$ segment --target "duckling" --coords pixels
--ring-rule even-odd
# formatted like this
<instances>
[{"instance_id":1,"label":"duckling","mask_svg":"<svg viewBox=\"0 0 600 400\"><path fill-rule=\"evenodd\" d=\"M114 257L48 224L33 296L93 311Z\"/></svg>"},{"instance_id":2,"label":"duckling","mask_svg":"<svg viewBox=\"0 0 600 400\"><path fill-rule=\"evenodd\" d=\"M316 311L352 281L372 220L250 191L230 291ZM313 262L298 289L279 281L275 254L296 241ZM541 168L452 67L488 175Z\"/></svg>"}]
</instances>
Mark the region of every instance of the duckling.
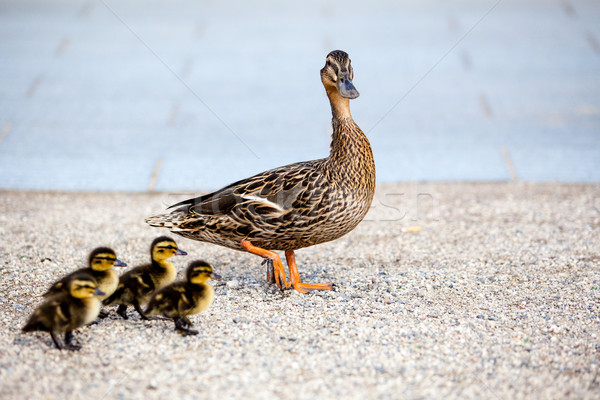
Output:
<instances>
[{"instance_id":1,"label":"duckling","mask_svg":"<svg viewBox=\"0 0 600 400\"><path fill-rule=\"evenodd\" d=\"M186 316L200 313L206 309L213 303L215 295L214 289L207 281L211 278L220 279L220 276L214 273L211 266L206 261L198 260L190 263L186 271L186 280L175 282L154 293L144 313L148 316L159 315L172 319L175 324L175 330L184 336L198 334L198 331L189 329L193 324Z\"/></svg>"},{"instance_id":2,"label":"duckling","mask_svg":"<svg viewBox=\"0 0 600 400\"><path fill-rule=\"evenodd\" d=\"M61 291L51 296L35 310L22 330L23 332L40 331L49 332L54 343L58 349L78 350L82 347L72 343L73 337L72 331L94 321L99 314L101 303L99 296L105 295L98 288L95 278L90 273L80 272L72 275L64 284L68 291ZM64 332L64 347L60 342L56 335Z\"/></svg>"},{"instance_id":3,"label":"duckling","mask_svg":"<svg viewBox=\"0 0 600 400\"><path fill-rule=\"evenodd\" d=\"M280 288L293 286L298 292L305 293L310 290L332 290L332 283L307 284L301 281L295 259L295 250L337 239L351 231L361 222L371 206L376 184L374 160L370 144L366 136L353 119L350 112L349 100L357 98L359 94L353 83L353 70L349 55L340 49L327 54L325 66L319 72L331 106L333 131L329 157L316 160L299 162L266 171L231 184L215 192L180 202L169 207L174 209L169 213L151 217L145 220L150 226L167 228L174 233L190 239L211 243L254 254L264 258L275 268L274 280ZM284 251L290 275L290 282L286 280L285 271L280 257L275 251Z\"/></svg>"},{"instance_id":4,"label":"duckling","mask_svg":"<svg viewBox=\"0 0 600 400\"><path fill-rule=\"evenodd\" d=\"M155 239L152 243L150 248L151 258L151 263L133 268L120 277L118 286L114 293L103 301L104 305L118 304L117 313L127 320L127 309L129 305L133 306L143 319L148 319L142 310L141 305L146 304L153 292L160 289L174 281L176 277L176 268L167 259L175 255L187 255L187 253L179 249L175 241L168 237L162 236Z\"/></svg>"},{"instance_id":5,"label":"duckling","mask_svg":"<svg viewBox=\"0 0 600 400\"><path fill-rule=\"evenodd\" d=\"M84 272L91 274L96 280L98 289L105 293L99 300L103 300L115 292L119 282L119 277L112 267L125 267L127 265L116 257L116 253L111 249L107 247L98 247L91 252L88 259L88 267L79 269L70 273L64 277L52 284L48 291L42 295L46 297L56 294L67 289L66 284L71 280L72 276Z\"/></svg>"}]
</instances>

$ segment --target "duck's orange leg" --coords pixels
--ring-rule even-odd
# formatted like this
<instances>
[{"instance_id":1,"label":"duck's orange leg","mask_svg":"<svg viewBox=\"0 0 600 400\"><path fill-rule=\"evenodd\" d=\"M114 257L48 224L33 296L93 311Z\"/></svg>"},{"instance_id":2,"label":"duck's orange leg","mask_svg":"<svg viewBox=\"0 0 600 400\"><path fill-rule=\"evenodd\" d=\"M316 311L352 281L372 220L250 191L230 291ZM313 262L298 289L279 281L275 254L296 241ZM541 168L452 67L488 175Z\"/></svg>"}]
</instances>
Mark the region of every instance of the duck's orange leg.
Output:
<instances>
[{"instance_id":1,"label":"duck's orange leg","mask_svg":"<svg viewBox=\"0 0 600 400\"><path fill-rule=\"evenodd\" d=\"M246 240L242 240L240 244L247 251L251 253L268 259L272 262L274 269L275 280L279 288L282 289L284 285L286 288L290 287L290 283L287 282L285 272L283 265L279 256L276 252L267 250L254 246L250 241Z\"/></svg>"},{"instance_id":2,"label":"duck's orange leg","mask_svg":"<svg viewBox=\"0 0 600 400\"><path fill-rule=\"evenodd\" d=\"M295 256L294 251L290 250L286 250L285 254L290 274L291 284L294 288L296 290L301 293L307 293L308 290L332 290L332 283L325 283L307 284L301 282L299 274L295 260Z\"/></svg>"}]
</instances>

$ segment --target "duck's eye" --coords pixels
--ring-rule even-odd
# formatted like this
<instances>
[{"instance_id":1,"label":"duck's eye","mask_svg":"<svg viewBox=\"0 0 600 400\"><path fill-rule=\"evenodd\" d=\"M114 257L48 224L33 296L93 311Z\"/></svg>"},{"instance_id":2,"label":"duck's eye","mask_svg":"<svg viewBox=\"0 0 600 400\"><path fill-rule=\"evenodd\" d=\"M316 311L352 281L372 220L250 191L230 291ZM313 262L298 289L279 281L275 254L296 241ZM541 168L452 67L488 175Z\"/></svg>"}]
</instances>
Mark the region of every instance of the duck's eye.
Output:
<instances>
[{"instance_id":1,"label":"duck's eye","mask_svg":"<svg viewBox=\"0 0 600 400\"><path fill-rule=\"evenodd\" d=\"M99 257L94 260L94 263L99 263L103 261L115 262L116 260L115 258L107 257Z\"/></svg>"},{"instance_id":2,"label":"duck's eye","mask_svg":"<svg viewBox=\"0 0 600 400\"><path fill-rule=\"evenodd\" d=\"M158 253L162 253L165 251L163 249L159 249L158 252Z\"/></svg>"}]
</instances>

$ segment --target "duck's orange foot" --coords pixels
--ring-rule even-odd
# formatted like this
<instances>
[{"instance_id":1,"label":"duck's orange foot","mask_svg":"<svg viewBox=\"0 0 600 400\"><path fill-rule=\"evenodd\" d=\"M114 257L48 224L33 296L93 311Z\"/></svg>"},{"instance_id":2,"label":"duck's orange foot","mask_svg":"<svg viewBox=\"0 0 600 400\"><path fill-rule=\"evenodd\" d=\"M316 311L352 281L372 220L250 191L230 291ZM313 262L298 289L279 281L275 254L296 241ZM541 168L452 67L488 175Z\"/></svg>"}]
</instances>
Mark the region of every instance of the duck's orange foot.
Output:
<instances>
[{"instance_id":1,"label":"duck's orange foot","mask_svg":"<svg viewBox=\"0 0 600 400\"><path fill-rule=\"evenodd\" d=\"M309 284L301 282L299 274L295 260L295 255L293 251L287 250L285 253L289 271L290 273L291 284L294 288L296 290L301 293L306 293L311 290L332 290L334 284L330 283L319 283Z\"/></svg>"},{"instance_id":2,"label":"duck's orange foot","mask_svg":"<svg viewBox=\"0 0 600 400\"><path fill-rule=\"evenodd\" d=\"M248 252L258 255L267 259L267 279L272 280L271 267L272 266L275 282L282 291L284 287L289 288L291 284L287 282L284 268L280 258L277 253L254 246L249 240L242 240L240 244Z\"/></svg>"},{"instance_id":3,"label":"duck's orange foot","mask_svg":"<svg viewBox=\"0 0 600 400\"><path fill-rule=\"evenodd\" d=\"M332 283L321 283L309 284L301 282L295 260L294 252L290 250L285 251L286 258L291 278L291 282L287 282L284 268L280 258L276 252L260 248L255 246L248 240L242 240L240 243L242 248L251 253L265 258L267 266L267 281L276 283L280 289L292 287L297 291L301 293L306 293L311 290L330 290L334 287Z\"/></svg>"},{"instance_id":4,"label":"duck's orange foot","mask_svg":"<svg viewBox=\"0 0 600 400\"><path fill-rule=\"evenodd\" d=\"M334 284L330 283L318 283L310 284L299 282L292 282L292 287L297 291L301 293L308 293L308 291L315 290L332 290Z\"/></svg>"}]
</instances>

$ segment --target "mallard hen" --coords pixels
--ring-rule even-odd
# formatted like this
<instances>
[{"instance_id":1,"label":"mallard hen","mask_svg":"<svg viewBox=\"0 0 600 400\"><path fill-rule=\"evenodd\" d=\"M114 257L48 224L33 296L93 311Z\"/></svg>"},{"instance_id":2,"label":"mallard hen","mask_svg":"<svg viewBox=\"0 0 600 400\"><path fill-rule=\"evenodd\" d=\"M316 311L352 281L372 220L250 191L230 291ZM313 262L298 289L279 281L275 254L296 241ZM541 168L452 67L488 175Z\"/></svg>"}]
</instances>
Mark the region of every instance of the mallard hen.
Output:
<instances>
[{"instance_id":1,"label":"mallard hen","mask_svg":"<svg viewBox=\"0 0 600 400\"><path fill-rule=\"evenodd\" d=\"M322 81L331 105L333 130L330 154L327 158L295 163L263 172L249 178L241 180L212 193L180 202L168 208L176 208L171 213L150 217L145 221L152 226L166 228L174 233L190 239L213 243L237 250L244 250L267 259L274 268L274 279L279 288L292 286L298 291L304 293L308 290L333 288L331 283L308 284L301 282L295 260L294 250L337 239L354 229L363 219L370 207L375 189L375 166L370 143L365 135L352 118L348 100L360 96L353 84L353 71L348 54L339 50L327 54L325 66L320 71ZM284 268L276 250L285 251L290 277L290 283L286 279Z\"/></svg>"}]
</instances>

